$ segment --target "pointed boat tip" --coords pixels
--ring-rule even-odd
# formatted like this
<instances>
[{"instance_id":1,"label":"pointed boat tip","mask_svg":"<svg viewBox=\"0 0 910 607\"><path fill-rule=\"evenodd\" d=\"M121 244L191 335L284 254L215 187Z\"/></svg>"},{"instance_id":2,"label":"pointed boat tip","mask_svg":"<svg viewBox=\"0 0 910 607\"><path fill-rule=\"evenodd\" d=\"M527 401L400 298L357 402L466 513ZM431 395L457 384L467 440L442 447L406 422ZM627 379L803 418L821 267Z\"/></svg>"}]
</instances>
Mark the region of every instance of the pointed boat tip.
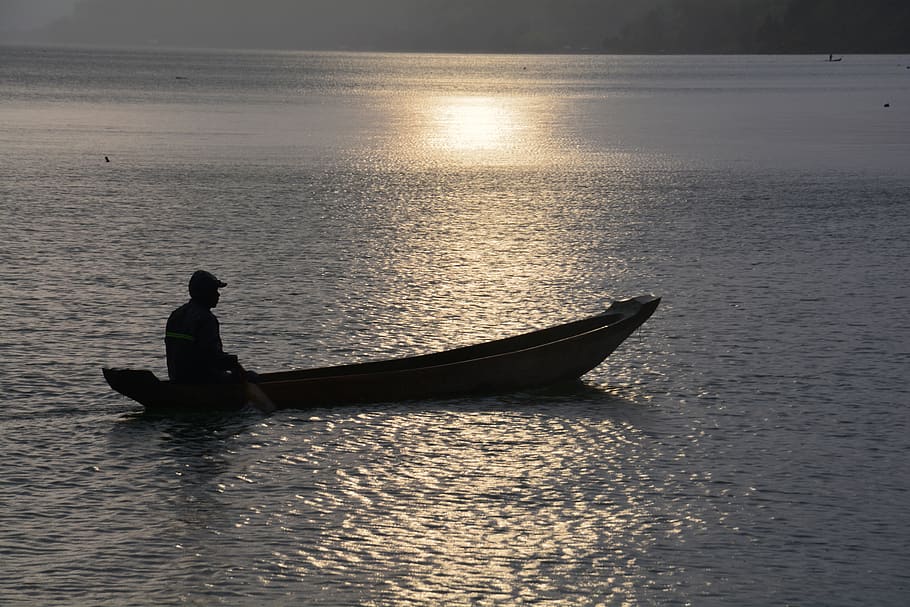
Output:
<instances>
[{"instance_id":1,"label":"pointed boat tip","mask_svg":"<svg viewBox=\"0 0 910 607\"><path fill-rule=\"evenodd\" d=\"M621 300L614 300L608 308L608 312L619 312L632 313L636 314L644 308L650 308L652 311L657 308L661 301L661 297L651 294L645 294Z\"/></svg>"},{"instance_id":2,"label":"pointed boat tip","mask_svg":"<svg viewBox=\"0 0 910 607\"><path fill-rule=\"evenodd\" d=\"M623 301L638 303L636 304L644 305L652 303L659 303L663 297L653 294L643 294ZM622 301L618 301L615 303L623 303Z\"/></svg>"},{"instance_id":3,"label":"pointed boat tip","mask_svg":"<svg viewBox=\"0 0 910 607\"><path fill-rule=\"evenodd\" d=\"M640 306L642 310L649 310L648 315L652 314L660 304L662 298L653 294L638 296L635 299Z\"/></svg>"}]
</instances>

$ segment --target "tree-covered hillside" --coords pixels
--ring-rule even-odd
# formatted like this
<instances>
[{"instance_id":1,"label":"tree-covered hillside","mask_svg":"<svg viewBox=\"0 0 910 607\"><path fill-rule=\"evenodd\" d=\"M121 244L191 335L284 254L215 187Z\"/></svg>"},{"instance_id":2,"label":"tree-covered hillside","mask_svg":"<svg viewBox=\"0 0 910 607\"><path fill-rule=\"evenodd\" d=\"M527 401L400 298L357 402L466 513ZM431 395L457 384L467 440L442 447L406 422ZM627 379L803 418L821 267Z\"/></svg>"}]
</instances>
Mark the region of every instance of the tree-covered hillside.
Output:
<instances>
[{"instance_id":1,"label":"tree-covered hillside","mask_svg":"<svg viewBox=\"0 0 910 607\"><path fill-rule=\"evenodd\" d=\"M605 37L604 50L610 52L725 53L897 53L910 52L910 2L905 0L741 0L665 0L644 16L625 25L619 34Z\"/></svg>"}]
</instances>

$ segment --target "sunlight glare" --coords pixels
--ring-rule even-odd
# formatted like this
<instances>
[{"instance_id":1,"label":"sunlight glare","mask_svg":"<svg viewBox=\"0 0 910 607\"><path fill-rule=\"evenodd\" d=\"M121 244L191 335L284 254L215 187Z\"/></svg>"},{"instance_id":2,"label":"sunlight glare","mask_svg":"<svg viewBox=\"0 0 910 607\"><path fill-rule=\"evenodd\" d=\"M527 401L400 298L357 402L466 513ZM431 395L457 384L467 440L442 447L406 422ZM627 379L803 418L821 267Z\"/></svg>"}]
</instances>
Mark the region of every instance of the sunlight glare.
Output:
<instances>
[{"instance_id":1,"label":"sunlight glare","mask_svg":"<svg viewBox=\"0 0 910 607\"><path fill-rule=\"evenodd\" d=\"M520 120L514 108L509 105L507 100L491 97L449 97L440 100L433 107L431 133L428 141L432 147L449 151L470 152L501 150L514 146L520 130Z\"/></svg>"}]
</instances>

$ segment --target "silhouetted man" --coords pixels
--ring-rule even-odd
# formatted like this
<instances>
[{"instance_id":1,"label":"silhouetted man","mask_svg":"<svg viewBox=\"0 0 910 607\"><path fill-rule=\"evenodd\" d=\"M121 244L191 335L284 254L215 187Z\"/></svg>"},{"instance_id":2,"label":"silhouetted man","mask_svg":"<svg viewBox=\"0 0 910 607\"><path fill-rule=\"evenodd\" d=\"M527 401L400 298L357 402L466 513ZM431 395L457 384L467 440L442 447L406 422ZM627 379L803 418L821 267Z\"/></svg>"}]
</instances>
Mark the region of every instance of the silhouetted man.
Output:
<instances>
[{"instance_id":1,"label":"silhouetted man","mask_svg":"<svg viewBox=\"0 0 910 607\"><path fill-rule=\"evenodd\" d=\"M173 311L167 321L165 338L168 372L171 381L175 383L219 383L242 381L242 370L236 356L223 352L219 322L211 309L217 306L220 296L218 289L227 285L209 272L198 270L192 276L189 282L190 301Z\"/></svg>"}]
</instances>

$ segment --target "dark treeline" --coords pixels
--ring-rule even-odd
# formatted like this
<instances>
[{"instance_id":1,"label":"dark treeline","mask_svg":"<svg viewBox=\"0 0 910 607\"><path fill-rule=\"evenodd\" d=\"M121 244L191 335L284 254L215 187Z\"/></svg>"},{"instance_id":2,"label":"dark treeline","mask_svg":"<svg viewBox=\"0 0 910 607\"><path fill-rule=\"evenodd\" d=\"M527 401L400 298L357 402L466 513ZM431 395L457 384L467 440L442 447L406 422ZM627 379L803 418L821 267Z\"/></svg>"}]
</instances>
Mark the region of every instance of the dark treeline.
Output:
<instances>
[{"instance_id":1,"label":"dark treeline","mask_svg":"<svg viewBox=\"0 0 910 607\"><path fill-rule=\"evenodd\" d=\"M620 33L605 39L604 50L608 52L641 53L910 53L910 1L900 0L666 0L642 17L625 25Z\"/></svg>"},{"instance_id":2,"label":"dark treeline","mask_svg":"<svg viewBox=\"0 0 910 607\"><path fill-rule=\"evenodd\" d=\"M705 53L811 53L910 52L910 0L608 0L319 0L99 0L83 0L72 15L31 36L34 41L63 43L241 48L526 52Z\"/></svg>"}]
</instances>

